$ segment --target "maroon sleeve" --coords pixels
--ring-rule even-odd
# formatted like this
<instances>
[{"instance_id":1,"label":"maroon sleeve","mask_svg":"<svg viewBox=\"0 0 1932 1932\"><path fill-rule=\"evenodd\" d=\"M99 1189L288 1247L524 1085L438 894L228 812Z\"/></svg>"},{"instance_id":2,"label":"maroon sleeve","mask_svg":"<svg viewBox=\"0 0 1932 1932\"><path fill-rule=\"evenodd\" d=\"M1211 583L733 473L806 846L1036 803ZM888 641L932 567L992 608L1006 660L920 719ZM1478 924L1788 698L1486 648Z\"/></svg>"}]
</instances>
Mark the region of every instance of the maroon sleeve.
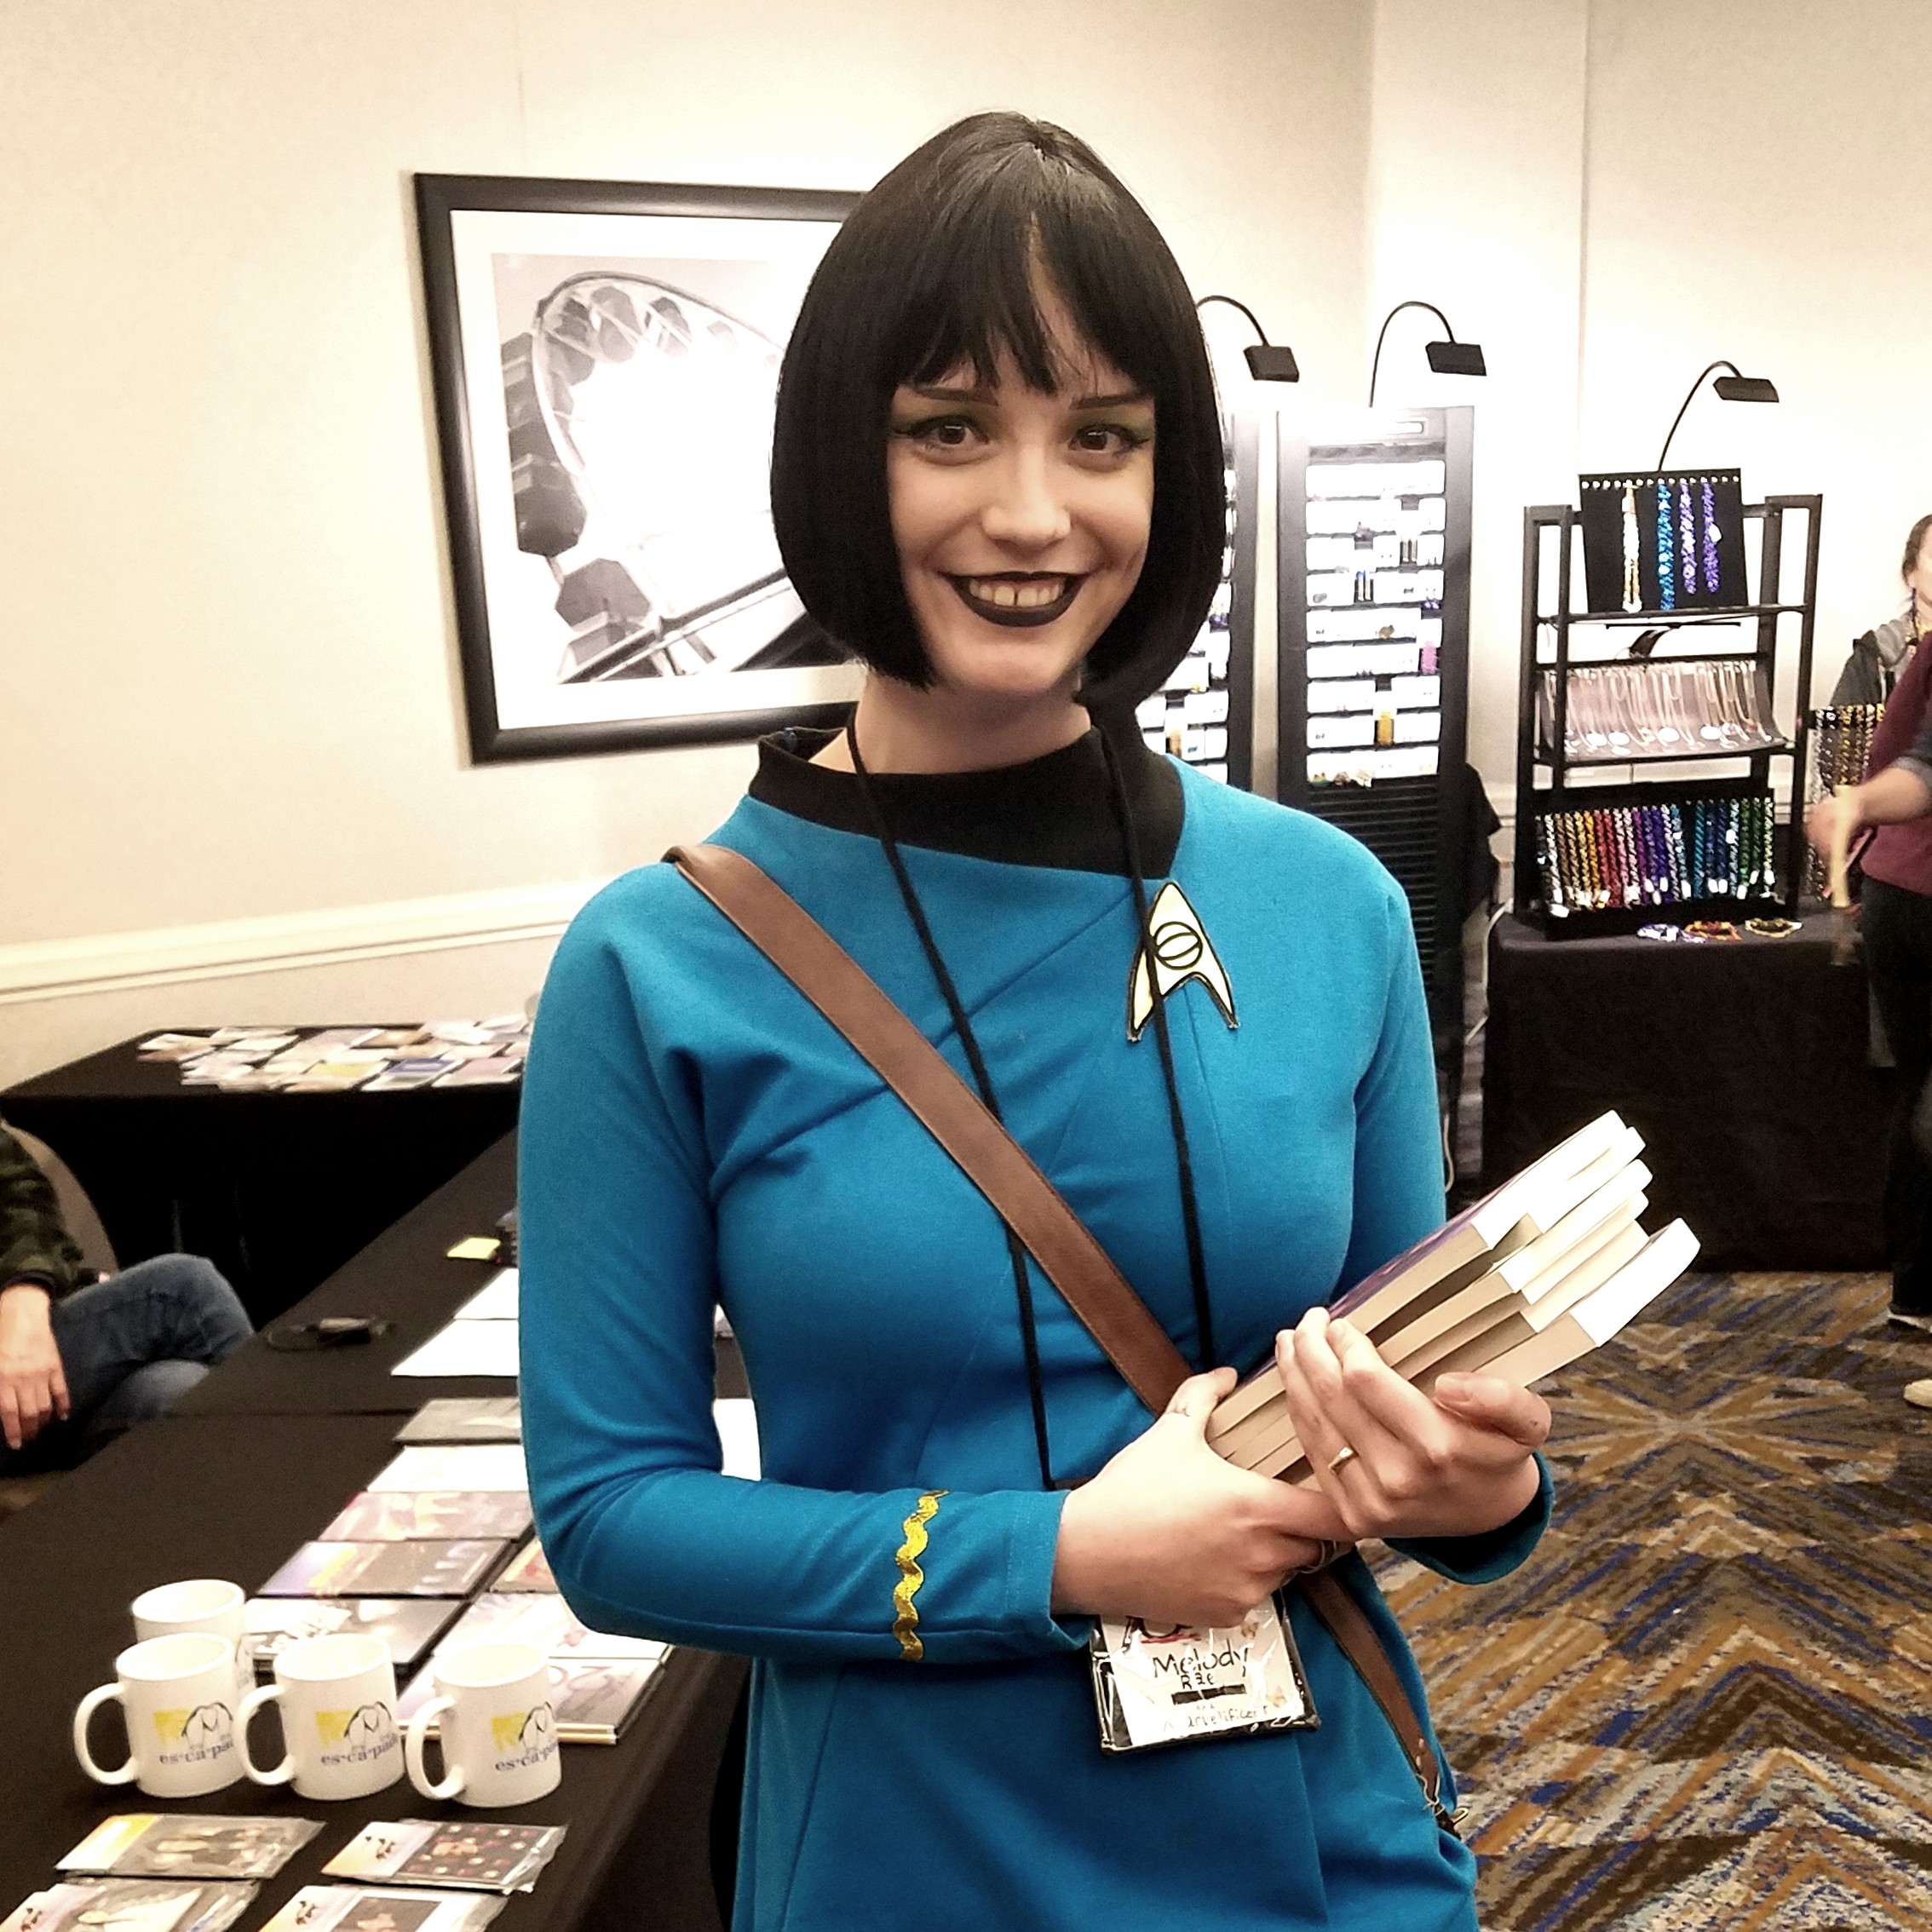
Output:
<instances>
[{"instance_id":1,"label":"maroon sleeve","mask_svg":"<svg viewBox=\"0 0 1932 1932\"><path fill-rule=\"evenodd\" d=\"M1895 687L1873 738L1864 776L1868 781L1907 754L1914 754L1917 743L1923 734L1929 685L1932 685L1932 650L1920 647L1913 649L1908 664Z\"/></svg>"}]
</instances>

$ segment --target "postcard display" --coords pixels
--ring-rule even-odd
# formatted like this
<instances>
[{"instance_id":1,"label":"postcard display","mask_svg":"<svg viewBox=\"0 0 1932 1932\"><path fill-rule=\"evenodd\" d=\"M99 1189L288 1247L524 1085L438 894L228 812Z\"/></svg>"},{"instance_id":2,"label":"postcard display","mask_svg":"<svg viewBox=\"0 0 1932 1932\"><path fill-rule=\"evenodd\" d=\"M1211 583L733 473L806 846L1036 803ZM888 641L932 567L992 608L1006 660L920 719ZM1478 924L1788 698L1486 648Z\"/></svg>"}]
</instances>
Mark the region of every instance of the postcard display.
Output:
<instances>
[{"instance_id":1,"label":"postcard display","mask_svg":"<svg viewBox=\"0 0 1932 1932\"><path fill-rule=\"evenodd\" d=\"M1462 407L1353 412L1320 423L1281 423L1277 446L1278 578L1278 797L1338 825L1369 846L1406 893L1435 1019L1453 1023L1461 1009L1460 905L1463 883L1473 410Z\"/></svg>"},{"instance_id":2,"label":"postcard display","mask_svg":"<svg viewBox=\"0 0 1932 1932\"><path fill-rule=\"evenodd\" d=\"M1808 732L1821 497L1780 495L1747 504L1735 469L1581 476L1580 503L1527 509L1518 707L1515 912L1552 937L1590 936L1792 914L1805 874L1802 807ZM1796 645L1796 664L1783 664L1793 688L1780 699L1780 653ZM1803 519L1803 549L1799 555L1790 519ZM1580 546L1584 609L1575 608Z\"/></svg>"},{"instance_id":3,"label":"postcard display","mask_svg":"<svg viewBox=\"0 0 1932 1932\"><path fill-rule=\"evenodd\" d=\"M1251 417L1235 418L1228 441L1233 456L1226 473L1228 535L1223 552L1222 578L1206 624L1163 688L1136 707L1136 718L1146 742L1153 750L1170 753L1213 779L1245 789L1251 786L1253 625L1260 435L1257 423Z\"/></svg>"}]
</instances>

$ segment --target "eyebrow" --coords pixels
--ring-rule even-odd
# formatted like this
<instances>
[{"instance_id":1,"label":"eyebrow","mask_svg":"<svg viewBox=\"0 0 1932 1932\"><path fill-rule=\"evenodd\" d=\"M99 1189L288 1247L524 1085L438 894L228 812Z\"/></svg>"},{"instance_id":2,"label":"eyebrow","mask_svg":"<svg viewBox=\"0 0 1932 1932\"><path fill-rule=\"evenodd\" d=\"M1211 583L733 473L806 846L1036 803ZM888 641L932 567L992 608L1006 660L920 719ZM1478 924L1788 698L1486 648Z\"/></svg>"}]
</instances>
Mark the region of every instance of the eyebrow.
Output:
<instances>
[{"instance_id":1,"label":"eyebrow","mask_svg":"<svg viewBox=\"0 0 1932 1932\"><path fill-rule=\"evenodd\" d=\"M996 401L995 391L981 388L959 388L916 384L913 393L928 400L987 405ZM1077 411L1117 407L1153 401L1152 394L1141 388L1079 398L1070 405Z\"/></svg>"}]
</instances>

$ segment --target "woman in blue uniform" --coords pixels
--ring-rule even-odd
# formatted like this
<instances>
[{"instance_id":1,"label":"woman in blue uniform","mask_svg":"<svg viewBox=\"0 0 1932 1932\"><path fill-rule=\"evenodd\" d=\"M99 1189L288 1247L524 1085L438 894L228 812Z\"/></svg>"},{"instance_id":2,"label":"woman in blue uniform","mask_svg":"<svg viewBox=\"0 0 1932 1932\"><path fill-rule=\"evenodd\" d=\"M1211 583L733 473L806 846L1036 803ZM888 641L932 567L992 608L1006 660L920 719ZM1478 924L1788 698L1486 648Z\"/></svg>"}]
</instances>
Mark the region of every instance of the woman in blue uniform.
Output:
<instances>
[{"instance_id":1,"label":"woman in blue uniform","mask_svg":"<svg viewBox=\"0 0 1932 1932\"><path fill-rule=\"evenodd\" d=\"M1163 681L1204 623L1223 544L1222 457L1209 369L1185 284L1147 215L1085 146L1050 125L992 114L949 129L889 174L845 223L814 278L785 357L773 452L773 509L788 570L808 609L871 668L849 727L768 740L749 796L714 837L757 863L823 923L998 1111L1199 1372L1153 1419L937 1143L786 980L669 865L620 878L571 928L544 989L523 1100L523 1423L539 1527L564 1595L593 1625L747 1654L756 1661L735 1921L740 1929L1223 1928L1473 1929L1472 1859L1437 1818L1365 1682L1292 1590L1284 1598L1320 1726L1228 1732L1167 1749L1102 1751L1087 1643L1097 1619L1228 1626L1335 1544L1380 1535L1447 1576L1481 1582L1519 1563L1547 1520L1541 1401L1479 1377L1419 1396L1323 1305L1440 1221L1435 1092L1419 972L1402 895L1365 849L1320 822L1205 779L1144 748L1125 710ZM1297 1489L1232 1468L1203 1440L1212 1406L1274 1350L1319 1481ZM763 1481L725 1477L710 1412L714 1302L735 1325L758 1407ZM1165 951L1130 998L1147 904L1167 887L1198 945ZM1337 1567L1421 1705L1421 1685L1366 1569L1350 1554Z\"/></svg>"}]
</instances>

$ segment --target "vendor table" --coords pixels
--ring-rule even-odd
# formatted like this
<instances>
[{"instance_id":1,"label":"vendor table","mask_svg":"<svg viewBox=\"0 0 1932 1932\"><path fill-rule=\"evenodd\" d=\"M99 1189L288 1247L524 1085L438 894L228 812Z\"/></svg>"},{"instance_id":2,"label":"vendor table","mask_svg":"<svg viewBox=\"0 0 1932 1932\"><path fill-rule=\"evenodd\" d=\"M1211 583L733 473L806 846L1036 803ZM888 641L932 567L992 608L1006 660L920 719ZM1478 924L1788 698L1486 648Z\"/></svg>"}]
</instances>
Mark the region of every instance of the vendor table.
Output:
<instances>
[{"instance_id":1,"label":"vendor table","mask_svg":"<svg viewBox=\"0 0 1932 1932\"><path fill-rule=\"evenodd\" d=\"M165 1251L191 1251L210 1258L234 1285L258 1325L276 1316L516 1123L519 1086L434 1087L388 1093L233 1092L183 1084L175 1064L142 1061L130 1040L0 1092L0 1117L42 1137L65 1159L95 1203L123 1266Z\"/></svg>"},{"instance_id":2,"label":"vendor table","mask_svg":"<svg viewBox=\"0 0 1932 1932\"><path fill-rule=\"evenodd\" d=\"M1884 1267L1881 1201L1892 1078L1869 1067L1866 978L1861 964L1833 965L1831 917L1809 917L1797 934L1696 945L1624 938L1550 940L1512 917L1501 919L1491 936L1483 1087L1484 1185L1492 1187L1587 1121L1611 1107L1643 1134L1653 1175L1648 1227L1681 1215L1704 1244L1699 1265L1720 1268L1864 1270Z\"/></svg>"},{"instance_id":3,"label":"vendor table","mask_svg":"<svg viewBox=\"0 0 1932 1932\"><path fill-rule=\"evenodd\" d=\"M0 1750L0 1915L53 1876L52 1863L110 1812L148 1808L131 1787L111 1791L88 1781L73 1761L66 1726L81 1694L112 1676L114 1654L131 1639L127 1604L150 1584L198 1575L226 1576L252 1590L391 1458L401 1420L432 1397L514 1394L514 1379L394 1377L392 1366L443 1325L495 1270L446 1257L457 1239L490 1230L515 1197L515 1136L506 1134L287 1313L290 1323L338 1313L383 1316L395 1325L368 1345L302 1354L276 1353L258 1337L204 1380L170 1417L127 1435L0 1527L0 1681L9 1716L8 1747ZM717 1932L715 1878L728 1885L742 1761L741 1661L680 1647L617 1747L565 1746L563 1785L548 1799L501 1816L570 1826L562 1849L528 1898L515 1898L497 1923L506 1932L580 1927L601 1932ZM377 1818L446 1814L403 1784L367 1800L319 1806L247 1783L170 1808L316 1816L326 1827L264 1891L244 1925L258 1925L365 1822ZM719 1394L745 1393L735 1345L720 1345Z\"/></svg>"},{"instance_id":4,"label":"vendor table","mask_svg":"<svg viewBox=\"0 0 1932 1932\"><path fill-rule=\"evenodd\" d=\"M54 1862L108 1814L147 1808L317 1818L325 1828L262 1892L244 1925L256 1926L373 1819L456 1814L400 1783L370 1798L320 1804L244 1780L209 1797L163 1803L92 1783L77 1767L68 1736L72 1710L86 1690L112 1677L115 1654L133 1639L127 1606L144 1587L189 1576L225 1576L253 1589L392 1456L395 1416L229 1415L166 1418L131 1433L0 1527L0 1674L5 1684L6 1745L0 1751L0 1915L55 1877ZM562 1785L545 1799L490 1817L569 1826L561 1849L530 1895L513 1897L496 1924L504 1932L587 1928L592 1932L716 1932L709 1831L712 1785L745 1668L735 1659L679 1648L616 1747L565 1745ZM96 1747L112 1762L119 1748L116 1719L100 1719Z\"/></svg>"}]
</instances>

